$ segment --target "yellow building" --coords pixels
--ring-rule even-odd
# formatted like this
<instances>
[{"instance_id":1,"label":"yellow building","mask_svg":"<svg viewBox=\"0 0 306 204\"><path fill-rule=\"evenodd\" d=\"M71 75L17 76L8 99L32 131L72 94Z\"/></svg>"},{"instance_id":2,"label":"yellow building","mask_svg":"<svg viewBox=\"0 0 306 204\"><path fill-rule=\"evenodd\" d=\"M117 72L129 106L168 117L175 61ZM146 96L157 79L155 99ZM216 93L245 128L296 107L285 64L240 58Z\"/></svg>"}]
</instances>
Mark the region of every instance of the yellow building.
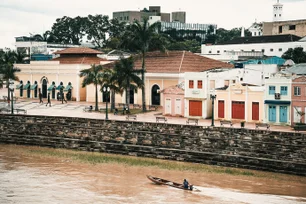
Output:
<instances>
[{"instance_id":1,"label":"yellow building","mask_svg":"<svg viewBox=\"0 0 306 204\"><path fill-rule=\"evenodd\" d=\"M50 61L33 61L29 64L17 64L16 67L20 68L21 72L17 74L22 83L18 85L19 91L16 95L22 97L35 98L39 88L41 89L44 97L46 97L48 90L52 92L52 98L56 99L56 93L62 84L65 88L67 94L70 88L73 100L80 101L95 102L95 89L92 84L82 89L82 79L78 76L81 70L89 68L91 64L101 64L108 68L113 67L113 63L97 56L102 53L88 48L69 48L55 53L61 56ZM146 90L146 105L163 105L163 97L159 91L168 87L176 85L184 81L184 72L199 72L222 67L226 68L233 67L232 65L184 51L170 51L165 53L157 52L151 52L146 54L146 76L145 80ZM130 97L130 104L142 104L142 96L141 89L136 90L131 90ZM125 103L125 92L122 96L117 94L115 98L115 103ZM98 102L106 102L107 99L100 90L101 87L98 87L99 91ZM142 63L141 57L135 59L135 69L141 69ZM30 92L29 96L26 92Z\"/></svg>"},{"instance_id":2,"label":"yellow building","mask_svg":"<svg viewBox=\"0 0 306 204\"><path fill-rule=\"evenodd\" d=\"M235 120L239 120L249 122L263 122L264 118L264 93L265 88L260 86L255 86L244 84L231 84L228 86L223 87L225 88L220 88L215 90L216 98L214 109L215 119Z\"/></svg>"}]
</instances>

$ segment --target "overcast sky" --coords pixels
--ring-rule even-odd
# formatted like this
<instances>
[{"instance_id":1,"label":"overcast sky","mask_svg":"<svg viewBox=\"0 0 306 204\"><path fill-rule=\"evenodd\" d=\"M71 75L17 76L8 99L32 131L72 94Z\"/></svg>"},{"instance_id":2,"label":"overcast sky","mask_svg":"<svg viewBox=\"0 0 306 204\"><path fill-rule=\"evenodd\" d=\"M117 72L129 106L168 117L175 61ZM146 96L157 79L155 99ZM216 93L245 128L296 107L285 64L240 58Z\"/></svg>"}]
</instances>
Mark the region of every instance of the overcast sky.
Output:
<instances>
[{"instance_id":1,"label":"overcast sky","mask_svg":"<svg viewBox=\"0 0 306 204\"><path fill-rule=\"evenodd\" d=\"M29 33L36 34L41 34L45 31L50 29L56 18L60 18L65 15L70 17L81 16L86 16L89 14L99 14L108 15L112 18L112 11L138 10L146 7L160 5L162 12L183 11L187 11L187 23L208 23L217 24L218 28L221 27L228 29L243 26L247 28L257 19L257 22L266 21L272 21L273 4L278 0L185 0L113 0L109 1L101 0L0 0L0 48L7 47L14 48L14 37L19 36L29 36ZM284 5L284 11L283 15L285 20L300 19L306 19L306 0L280 0Z\"/></svg>"}]
</instances>

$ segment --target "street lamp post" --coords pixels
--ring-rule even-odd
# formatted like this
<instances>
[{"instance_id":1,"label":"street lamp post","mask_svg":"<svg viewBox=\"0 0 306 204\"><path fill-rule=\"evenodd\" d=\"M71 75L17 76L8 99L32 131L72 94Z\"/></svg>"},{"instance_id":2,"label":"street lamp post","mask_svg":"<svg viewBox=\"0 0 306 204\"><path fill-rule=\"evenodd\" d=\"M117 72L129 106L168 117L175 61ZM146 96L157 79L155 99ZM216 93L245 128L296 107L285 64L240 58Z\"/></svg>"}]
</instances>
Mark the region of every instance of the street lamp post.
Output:
<instances>
[{"instance_id":1,"label":"street lamp post","mask_svg":"<svg viewBox=\"0 0 306 204\"><path fill-rule=\"evenodd\" d=\"M212 94L211 93L210 98L212 101L212 117L211 126L214 127L214 101L216 98L216 94Z\"/></svg>"},{"instance_id":2,"label":"street lamp post","mask_svg":"<svg viewBox=\"0 0 306 204\"><path fill-rule=\"evenodd\" d=\"M106 111L105 120L108 120L108 98L110 97L108 97L110 90L110 88L106 86L104 86L103 89L104 94L106 94Z\"/></svg>"},{"instance_id":3,"label":"street lamp post","mask_svg":"<svg viewBox=\"0 0 306 204\"><path fill-rule=\"evenodd\" d=\"M11 96L11 114L14 114L13 101L14 86L14 82L15 81L9 80L9 89Z\"/></svg>"}]
</instances>

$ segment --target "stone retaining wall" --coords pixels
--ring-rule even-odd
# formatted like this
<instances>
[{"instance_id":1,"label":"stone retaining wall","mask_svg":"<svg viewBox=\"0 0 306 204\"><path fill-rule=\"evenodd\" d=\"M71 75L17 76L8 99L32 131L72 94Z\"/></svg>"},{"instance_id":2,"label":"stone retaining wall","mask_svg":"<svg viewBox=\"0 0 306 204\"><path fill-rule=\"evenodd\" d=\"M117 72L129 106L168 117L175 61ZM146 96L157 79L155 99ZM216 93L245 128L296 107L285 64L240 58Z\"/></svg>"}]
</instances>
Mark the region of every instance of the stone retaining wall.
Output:
<instances>
[{"instance_id":1,"label":"stone retaining wall","mask_svg":"<svg viewBox=\"0 0 306 204\"><path fill-rule=\"evenodd\" d=\"M293 174L302 175L306 176L306 136L300 133L268 131L230 128L193 126L170 124L161 124L142 122L110 121L81 118L61 117L18 115L8 115L2 114L0 120L0 143L31 145L92 151L156 158L217 165L270 171Z\"/></svg>"}]
</instances>

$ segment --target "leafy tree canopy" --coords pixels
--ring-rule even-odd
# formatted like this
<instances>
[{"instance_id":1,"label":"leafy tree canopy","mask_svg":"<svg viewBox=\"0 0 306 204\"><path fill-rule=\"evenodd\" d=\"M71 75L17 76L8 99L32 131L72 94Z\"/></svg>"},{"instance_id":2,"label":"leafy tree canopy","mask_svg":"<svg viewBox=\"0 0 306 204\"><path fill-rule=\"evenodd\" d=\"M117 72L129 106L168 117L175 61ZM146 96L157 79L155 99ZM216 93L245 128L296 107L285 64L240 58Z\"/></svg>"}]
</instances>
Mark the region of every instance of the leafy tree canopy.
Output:
<instances>
[{"instance_id":1,"label":"leafy tree canopy","mask_svg":"<svg viewBox=\"0 0 306 204\"><path fill-rule=\"evenodd\" d=\"M306 63L306 53L303 49L302 47L298 47L293 49L292 48L288 49L282 56L282 58L286 59L290 59L294 61L296 63Z\"/></svg>"}]
</instances>

